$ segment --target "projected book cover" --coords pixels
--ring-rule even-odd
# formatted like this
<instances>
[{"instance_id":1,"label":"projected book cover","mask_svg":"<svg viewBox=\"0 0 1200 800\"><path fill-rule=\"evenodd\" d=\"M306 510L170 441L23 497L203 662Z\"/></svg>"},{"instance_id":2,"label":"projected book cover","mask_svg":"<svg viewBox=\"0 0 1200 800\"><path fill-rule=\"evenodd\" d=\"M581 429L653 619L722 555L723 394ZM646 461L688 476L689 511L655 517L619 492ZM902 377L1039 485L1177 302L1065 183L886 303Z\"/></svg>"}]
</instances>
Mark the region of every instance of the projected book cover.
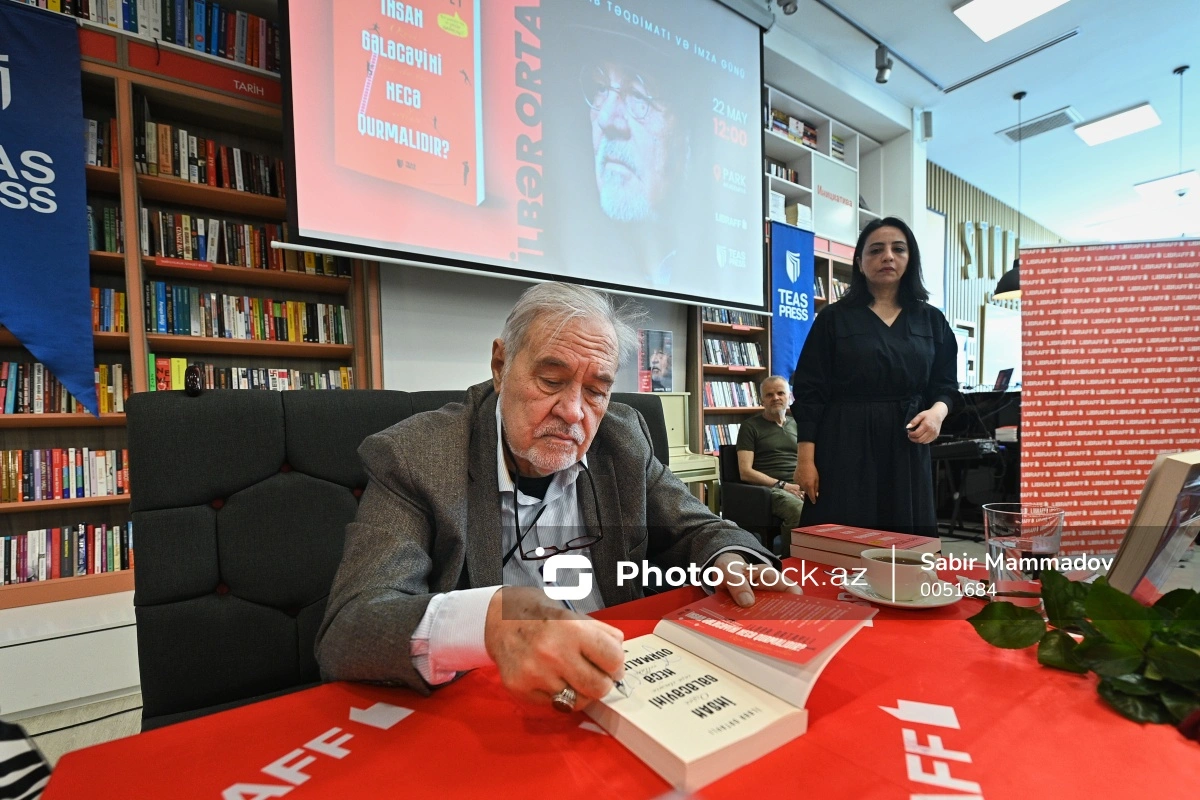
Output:
<instances>
[{"instance_id":1,"label":"projected book cover","mask_svg":"<svg viewBox=\"0 0 1200 800\"><path fill-rule=\"evenodd\" d=\"M476 206L485 198L480 68L479 0L426 0L422 2L392 2L377 0L339 0L333 19L334 93L334 157L338 166Z\"/></svg>"}]
</instances>

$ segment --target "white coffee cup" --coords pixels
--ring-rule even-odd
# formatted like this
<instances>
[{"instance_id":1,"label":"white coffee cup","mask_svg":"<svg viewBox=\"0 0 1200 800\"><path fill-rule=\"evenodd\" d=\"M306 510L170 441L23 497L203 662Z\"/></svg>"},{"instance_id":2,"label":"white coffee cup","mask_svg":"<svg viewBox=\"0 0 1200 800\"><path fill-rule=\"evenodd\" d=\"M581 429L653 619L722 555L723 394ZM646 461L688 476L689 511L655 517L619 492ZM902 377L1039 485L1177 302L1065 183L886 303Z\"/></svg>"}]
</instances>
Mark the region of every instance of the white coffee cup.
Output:
<instances>
[{"instance_id":1,"label":"white coffee cup","mask_svg":"<svg viewBox=\"0 0 1200 800\"><path fill-rule=\"evenodd\" d=\"M865 577L870 588L882 598L903 603L922 598L922 588L939 580L935 570L926 566L917 552L887 548L863 550L860 555L861 566L866 570Z\"/></svg>"}]
</instances>

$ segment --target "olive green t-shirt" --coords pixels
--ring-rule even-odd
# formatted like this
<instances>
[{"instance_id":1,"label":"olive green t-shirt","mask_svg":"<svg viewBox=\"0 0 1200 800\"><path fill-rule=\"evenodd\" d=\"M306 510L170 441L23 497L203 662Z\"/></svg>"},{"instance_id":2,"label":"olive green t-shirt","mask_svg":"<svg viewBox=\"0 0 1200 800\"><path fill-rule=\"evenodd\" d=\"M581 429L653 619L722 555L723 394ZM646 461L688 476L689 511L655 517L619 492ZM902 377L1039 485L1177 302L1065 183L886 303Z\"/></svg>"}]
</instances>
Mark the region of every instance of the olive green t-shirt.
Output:
<instances>
[{"instance_id":1,"label":"olive green t-shirt","mask_svg":"<svg viewBox=\"0 0 1200 800\"><path fill-rule=\"evenodd\" d=\"M746 420L740 427L736 445L738 451L750 451L754 453L753 468L778 480L791 481L797 464L797 425L795 419L789 415L782 426L768 420L760 413Z\"/></svg>"}]
</instances>

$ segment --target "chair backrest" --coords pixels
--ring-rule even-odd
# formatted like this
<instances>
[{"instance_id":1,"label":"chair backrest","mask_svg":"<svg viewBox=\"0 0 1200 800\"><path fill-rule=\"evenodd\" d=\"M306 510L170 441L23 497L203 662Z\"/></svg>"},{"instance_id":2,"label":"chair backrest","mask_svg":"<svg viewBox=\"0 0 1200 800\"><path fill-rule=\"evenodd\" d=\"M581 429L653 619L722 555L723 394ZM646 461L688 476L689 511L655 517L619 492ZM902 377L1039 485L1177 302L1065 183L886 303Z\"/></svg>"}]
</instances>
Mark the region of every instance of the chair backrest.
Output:
<instances>
[{"instance_id":1,"label":"chair backrest","mask_svg":"<svg viewBox=\"0 0 1200 800\"><path fill-rule=\"evenodd\" d=\"M465 392L335 391L286 392L215 390L190 398L182 392L138 393L127 402L132 517L136 543L135 596L144 729L319 681L319 672L313 652L316 633L324 615L328 592L342 554L345 526L353 519L367 478L356 451L364 438L416 413L464 398ZM613 396L638 408L650 425L657 458L666 463L666 431L658 399L649 394Z\"/></svg>"},{"instance_id":2,"label":"chair backrest","mask_svg":"<svg viewBox=\"0 0 1200 800\"><path fill-rule=\"evenodd\" d=\"M720 479L722 483L741 483L740 472L738 464L736 445L728 444L721 444L718 453Z\"/></svg>"}]
</instances>

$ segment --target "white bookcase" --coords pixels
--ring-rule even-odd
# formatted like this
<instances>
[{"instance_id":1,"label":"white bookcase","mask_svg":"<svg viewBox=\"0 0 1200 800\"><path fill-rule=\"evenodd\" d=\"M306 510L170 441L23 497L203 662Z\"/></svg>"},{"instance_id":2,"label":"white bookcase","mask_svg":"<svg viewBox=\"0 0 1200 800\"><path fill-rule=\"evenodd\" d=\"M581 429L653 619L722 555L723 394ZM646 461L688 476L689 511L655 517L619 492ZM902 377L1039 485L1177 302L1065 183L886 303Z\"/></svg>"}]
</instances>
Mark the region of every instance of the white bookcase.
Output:
<instances>
[{"instance_id":1,"label":"white bookcase","mask_svg":"<svg viewBox=\"0 0 1200 800\"><path fill-rule=\"evenodd\" d=\"M883 192L883 149L880 144L833 118L767 84L766 89L767 106L764 112L764 172L769 189L785 196L787 205L798 203L809 207L813 213L811 227L818 236L853 246L859 230L871 220L880 217ZM772 124L773 111L778 111L810 125L816 133L815 147L778 131ZM794 172L792 180L773 174L765 160L779 162ZM825 181L839 188L818 193ZM835 139L840 142L840 158L835 150Z\"/></svg>"}]
</instances>

